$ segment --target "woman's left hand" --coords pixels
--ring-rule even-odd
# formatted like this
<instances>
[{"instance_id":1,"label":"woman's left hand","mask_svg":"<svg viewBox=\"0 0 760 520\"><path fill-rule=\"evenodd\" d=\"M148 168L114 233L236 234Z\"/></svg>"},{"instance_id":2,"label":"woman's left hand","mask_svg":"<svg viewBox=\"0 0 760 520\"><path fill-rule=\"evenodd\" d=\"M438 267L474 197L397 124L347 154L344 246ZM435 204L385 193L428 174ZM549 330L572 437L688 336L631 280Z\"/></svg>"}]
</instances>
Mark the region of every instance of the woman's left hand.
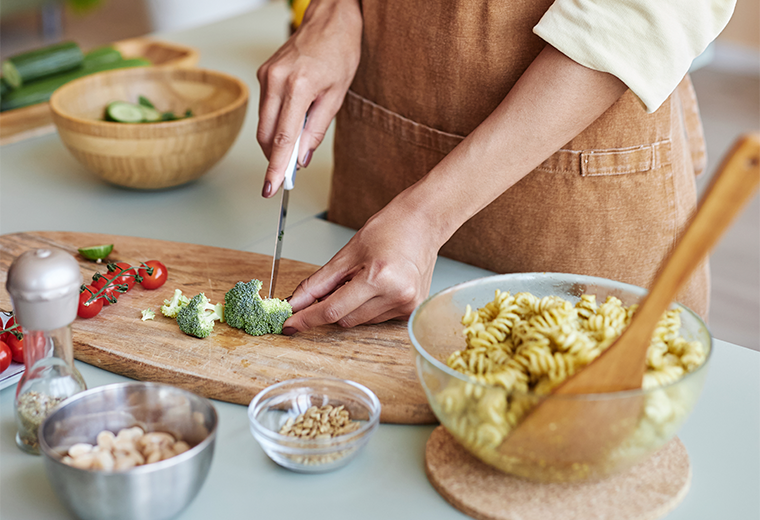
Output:
<instances>
[{"instance_id":1,"label":"woman's left hand","mask_svg":"<svg viewBox=\"0 0 760 520\"><path fill-rule=\"evenodd\" d=\"M414 222L409 212L392 203L367 222L348 243L321 269L300 283L290 299L295 314L285 322L283 332L287 335L329 323L347 327L368 323L377 323L400 317L407 317L428 295L438 250L440 245L434 242L427 227Z\"/></svg>"}]
</instances>

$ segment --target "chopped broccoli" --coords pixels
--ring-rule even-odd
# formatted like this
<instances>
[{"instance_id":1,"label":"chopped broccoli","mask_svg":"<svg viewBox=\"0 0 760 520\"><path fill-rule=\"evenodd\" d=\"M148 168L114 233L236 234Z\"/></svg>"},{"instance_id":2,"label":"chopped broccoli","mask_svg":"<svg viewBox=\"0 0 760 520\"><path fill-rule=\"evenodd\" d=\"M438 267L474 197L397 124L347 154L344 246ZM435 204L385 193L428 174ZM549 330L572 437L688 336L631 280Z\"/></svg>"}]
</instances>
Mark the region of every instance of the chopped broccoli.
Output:
<instances>
[{"instance_id":1,"label":"chopped broccoli","mask_svg":"<svg viewBox=\"0 0 760 520\"><path fill-rule=\"evenodd\" d=\"M143 321L149 320L153 320L155 317L155 312L150 308L148 308L141 311L142 316L141 319Z\"/></svg>"},{"instance_id":2,"label":"chopped broccoli","mask_svg":"<svg viewBox=\"0 0 760 520\"><path fill-rule=\"evenodd\" d=\"M263 320L266 322L269 333L278 334L282 333L283 324L292 314L292 308L289 302L275 298L262 299L261 305L264 312Z\"/></svg>"},{"instance_id":3,"label":"chopped broccoli","mask_svg":"<svg viewBox=\"0 0 760 520\"><path fill-rule=\"evenodd\" d=\"M292 315L292 308L288 302L277 298L263 299L258 295L263 283L259 280L254 279L249 282L237 282L235 286L225 294L225 311L227 323L233 327L242 329L247 333L255 336L267 334L281 334L284 321Z\"/></svg>"},{"instance_id":4,"label":"chopped broccoli","mask_svg":"<svg viewBox=\"0 0 760 520\"><path fill-rule=\"evenodd\" d=\"M176 317L180 330L185 333L200 338L206 338L213 330L214 324L216 320L224 321L224 308L222 304L212 304L203 292L192 298L187 305L181 307Z\"/></svg>"},{"instance_id":5,"label":"chopped broccoli","mask_svg":"<svg viewBox=\"0 0 760 520\"><path fill-rule=\"evenodd\" d=\"M175 289L173 297L169 300L164 300L164 304L161 308L161 312L166 316L172 318L176 318L179 311L182 307L187 305L190 301L182 292L180 289Z\"/></svg>"}]
</instances>

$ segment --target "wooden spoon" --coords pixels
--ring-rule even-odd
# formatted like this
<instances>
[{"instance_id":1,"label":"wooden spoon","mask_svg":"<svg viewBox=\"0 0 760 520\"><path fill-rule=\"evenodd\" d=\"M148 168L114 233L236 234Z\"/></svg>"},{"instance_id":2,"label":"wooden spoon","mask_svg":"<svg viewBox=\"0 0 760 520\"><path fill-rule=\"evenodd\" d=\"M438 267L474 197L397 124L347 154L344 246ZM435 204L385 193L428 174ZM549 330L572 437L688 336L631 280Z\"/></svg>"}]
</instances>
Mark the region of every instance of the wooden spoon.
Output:
<instances>
[{"instance_id":1,"label":"wooden spoon","mask_svg":"<svg viewBox=\"0 0 760 520\"><path fill-rule=\"evenodd\" d=\"M551 397L539 403L503 442L499 449L502 454L545 464L571 464L580 460L591 462L602 457L637 425L643 396L636 392L626 397L610 396L586 400L571 397L576 394L596 394L637 389L641 386L646 367L646 356L655 326L682 286L756 190L760 181L760 134L748 134L740 138L724 159L703 199L698 211L692 218L671 254L662 265L649 293L620 337L598 358L555 389Z\"/></svg>"}]
</instances>

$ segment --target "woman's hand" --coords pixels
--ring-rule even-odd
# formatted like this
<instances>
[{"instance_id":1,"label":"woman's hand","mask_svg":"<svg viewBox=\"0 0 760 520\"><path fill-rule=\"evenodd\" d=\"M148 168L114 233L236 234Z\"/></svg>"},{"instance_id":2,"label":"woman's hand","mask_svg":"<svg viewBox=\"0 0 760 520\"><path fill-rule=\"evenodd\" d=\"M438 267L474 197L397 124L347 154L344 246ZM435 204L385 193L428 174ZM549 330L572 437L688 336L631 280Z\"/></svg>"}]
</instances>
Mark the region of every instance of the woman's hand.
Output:
<instances>
[{"instance_id":1,"label":"woman's hand","mask_svg":"<svg viewBox=\"0 0 760 520\"><path fill-rule=\"evenodd\" d=\"M593 122L625 92L626 86L616 77L581 66L548 45L535 60L495 111L424 177L393 199L389 205L372 217L345 247L322 268L299 285L290 300L296 313L284 323L283 333L290 334L328 323L349 327L364 323L375 323L398 317L408 316L428 294L437 252L460 226Z\"/></svg>"},{"instance_id":2,"label":"woman's hand","mask_svg":"<svg viewBox=\"0 0 760 520\"><path fill-rule=\"evenodd\" d=\"M269 161L262 196L270 197L276 193L284 178L286 167L303 124L305 115L309 110L309 119L303 131L298 157L301 166L308 165L312 153L322 141L331 121L339 109L356 71L359 62L362 26L361 12L358 0L312 0L304 16L303 23L292 37L266 62L258 69L257 76L261 86L257 139Z\"/></svg>"},{"instance_id":3,"label":"woman's hand","mask_svg":"<svg viewBox=\"0 0 760 520\"><path fill-rule=\"evenodd\" d=\"M286 335L333 322L345 328L367 323L377 323L400 317L406 318L428 295L438 250L441 246L416 214L405 205L403 194L368 221L349 242L331 261L299 285L290 299L295 314L286 321L283 331Z\"/></svg>"}]
</instances>

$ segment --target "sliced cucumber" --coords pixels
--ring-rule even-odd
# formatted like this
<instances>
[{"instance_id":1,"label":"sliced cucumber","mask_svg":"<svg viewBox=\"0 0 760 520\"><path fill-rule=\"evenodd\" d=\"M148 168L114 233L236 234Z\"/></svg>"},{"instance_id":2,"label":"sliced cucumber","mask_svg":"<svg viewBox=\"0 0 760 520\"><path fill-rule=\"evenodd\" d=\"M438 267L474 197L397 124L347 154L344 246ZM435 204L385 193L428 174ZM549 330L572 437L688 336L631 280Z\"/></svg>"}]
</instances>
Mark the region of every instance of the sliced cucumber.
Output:
<instances>
[{"instance_id":1,"label":"sliced cucumber","mask_svg":"<svg viewBox=\"0 0 760 520\"><path fill-rule=\"evenodd\" d=\"M16 55L3 61L2 66L2 73L9 85L15 89L35 80L75 69L82 66L84 58L82 51L75 42L65 42L59 44Z\"/></svg>"},{"instance_id":2,"label":"sliced cucumber","mask_svg":"<svg viewBox=\"0 0 760 520\"><path fill-rule=\"evenodd\" d=\"M109 103L106 109L106 120L115 122L126 123L140 123L144 121L144 116L143 107L135 104L119 101L116 101Z\"/></svg>"},{"instance_id":3,"label":"sliced cucumber","mask_svg":"<svg viewBox=\"0 0 760 520\"><path fill-rule=\"evenodd\" d=\"M154 108L147 107L140 104L139 106L143 113L143 122L157 122L162 120L162 115L159 111Z\"/></svg>"}]
</instances>

